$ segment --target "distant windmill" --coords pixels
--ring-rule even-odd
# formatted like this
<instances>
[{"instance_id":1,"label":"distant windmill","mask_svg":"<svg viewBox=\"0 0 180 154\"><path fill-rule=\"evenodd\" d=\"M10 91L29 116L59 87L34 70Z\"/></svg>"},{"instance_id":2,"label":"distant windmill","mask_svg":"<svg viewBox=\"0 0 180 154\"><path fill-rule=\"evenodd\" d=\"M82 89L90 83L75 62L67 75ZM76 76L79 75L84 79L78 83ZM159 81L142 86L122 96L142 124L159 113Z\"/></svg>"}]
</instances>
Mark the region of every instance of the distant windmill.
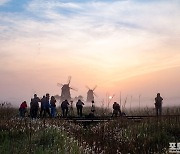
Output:
<instances>
[{"instance_id":1,"label":"distant windmill","mask_svg":"<svg viewBox=\"0 0 180 154\"><path fill-rule=\"evenodd\" d=\"M88 89L87 96L87 102L91 102L94 101L94 96L96 96L97 98L97 96L94 92L94 90L98 87L96 86L92 89L91 89L87 86L85 87Z\"/></svg>"},{"instance_id":2,"label":"distant windmill","mask_svg":"<svg viewBox=\"0 0 180 154\"><path fill-rule=\"evenodd\" d=\"M77 89L70 87L71 77L70 75L68 78L67 84L65 84L57 83L57 86L61 87L61 91L60 102L65 101L63 100L67 100L70 101L71 99L71 98L70 90L74 90L77 91Z\"/></svg>"}]
</instances>

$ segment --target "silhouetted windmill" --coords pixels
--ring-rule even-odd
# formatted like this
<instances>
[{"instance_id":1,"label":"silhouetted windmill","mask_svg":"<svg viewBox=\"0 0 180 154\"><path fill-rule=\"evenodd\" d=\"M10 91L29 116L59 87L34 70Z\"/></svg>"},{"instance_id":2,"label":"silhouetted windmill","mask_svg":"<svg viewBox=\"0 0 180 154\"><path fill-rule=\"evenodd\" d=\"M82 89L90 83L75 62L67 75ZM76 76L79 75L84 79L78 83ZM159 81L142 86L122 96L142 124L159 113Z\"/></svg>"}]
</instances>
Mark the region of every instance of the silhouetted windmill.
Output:
<instances>
[{"instance_id":1,"label":"silhouetted windmill","mask_svg":"<svg viewBox=\"0 0 180 154\"><path fill-rule=\"evenodd\" d=\"M67 84L65 84L57 83L58 86L61 87L61 91L60 102L65 101L63 100L67 100L70 101L71 99L71 95L70 90L74 90L77 91L77 89L70 87L71 77L70 75L68 78Z\"/></svg>"},{"instance_id":2,"label":"silhouetted windmill","mask_svg":"<svg viewBox=\"0 0 180 154\"><path fill-rule=\"evenodd\" d=\"M87 96L87 102L91 102L94 101L94 96L96 96L97 98L97 96L94 92L94 90L98 87L96 86L92 89L91 89L87 86L85 87L88 89Z\"/></svg>"}]
</instances>

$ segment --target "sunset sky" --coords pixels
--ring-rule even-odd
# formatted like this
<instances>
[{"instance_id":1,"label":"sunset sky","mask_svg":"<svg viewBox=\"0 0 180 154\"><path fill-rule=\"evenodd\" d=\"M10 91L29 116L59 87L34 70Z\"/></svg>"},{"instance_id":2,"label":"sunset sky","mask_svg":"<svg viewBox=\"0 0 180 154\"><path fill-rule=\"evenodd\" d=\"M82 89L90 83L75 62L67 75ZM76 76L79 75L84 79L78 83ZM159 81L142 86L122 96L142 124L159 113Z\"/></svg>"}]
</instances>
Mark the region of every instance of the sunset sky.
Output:
<instances>
[{"instance_id":1,"label":"sunset sky","mask_svg":"<svg viewBox=\"0 0 180 154\"><path fill-rule=\"evenodd\" d=\"M164 106L180 104L180 0L113 0L0 0L0 102L5 101L11 102L14 105L18 105L25 100L29 102L34 93L37 93L40 97L48 92L51 95L60 94L60 88L56 83L67 83L68 76L72 76L71 86L77 88L78 92L72 91L72 97L81 95L86 99L87 90L86 85L92 88L97 85L95 92L98 96L94 101L99 105L106 102L106 95L115 95L112 101L120 101L120 93L124 102L127 96L127 109L131 101L132 106L138 106L139 96L141 97L141 106L153 106L155 94L159 91L164 99Z\"/></svg>"}]
</instances>

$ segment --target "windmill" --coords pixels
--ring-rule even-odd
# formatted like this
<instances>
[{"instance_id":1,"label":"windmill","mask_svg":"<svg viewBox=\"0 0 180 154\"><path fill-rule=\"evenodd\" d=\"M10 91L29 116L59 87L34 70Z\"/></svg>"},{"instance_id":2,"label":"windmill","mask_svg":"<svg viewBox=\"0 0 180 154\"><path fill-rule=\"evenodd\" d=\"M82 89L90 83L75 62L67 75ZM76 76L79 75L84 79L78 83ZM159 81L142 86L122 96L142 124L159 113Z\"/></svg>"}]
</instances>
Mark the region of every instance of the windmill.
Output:
<instances>
[{"instance_id":1,"label":"windmill","mask_svg":"<svg viewBox=\"0 0 180 154\"><path fill-rule=\"evenodd\" d=\"M85 87L88 89L87 96L87 102L91 102L94 101L94 96L96 96L97 98L97 96L94 92L94 90L98 87L96 86L92 89L91 89L87 86Z\"/></svg>"},{"instance_id":2,"label":"windmill","mask_svg":"<svg viewBox=\"0 0 180 154\"><path fill-rule=\"evenodd\" d=\"M57 86L61 87L61 91L60 102L65 101L63 100L67 100L70 101L71 99L71 95L70 90L74 90L77 91L77 89L70 87L71 77L70 75L68 78L68 80L66 84L57 83Z\"/></svg>"}]
</instances>

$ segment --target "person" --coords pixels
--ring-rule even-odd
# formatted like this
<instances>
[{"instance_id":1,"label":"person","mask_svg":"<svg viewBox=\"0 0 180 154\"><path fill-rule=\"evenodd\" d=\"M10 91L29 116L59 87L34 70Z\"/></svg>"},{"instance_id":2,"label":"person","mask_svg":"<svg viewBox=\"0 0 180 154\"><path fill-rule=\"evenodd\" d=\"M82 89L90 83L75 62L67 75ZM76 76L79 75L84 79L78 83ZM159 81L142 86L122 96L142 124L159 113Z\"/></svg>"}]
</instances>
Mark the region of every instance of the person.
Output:
<instances>
[{"instance_id":1,"label":"person","mask_svg":"<svg viewBox=\"0 0 180 154\"><path fill-rule=\"evenodd\" d=\"M31 99L30 106L30 110L31 118L37 118L39 105L40 100L38 96L37 98L37 94L34 94L34 98Z\"/></svg>"},{"instance_id":2,"label":"person","mask_svg":"<svg viewBox=\"0 0 180 154\"><path fill-rule=\"evenodd\" d=\"M61 108L63 113L63 117L67 117L68 111L68 106L69 104L67 100L63 101L61 104Z\"/></svg>"},{"instance_id":3,"label":"person","mask_svg":"<svg viewBox=\"0 0 180 154\"><path fill-rule=\"evenodd\" d=\"M91 112L89 113L88 118L94 118L95 117L95 113L94 115L95 111L95 107L94 103L95 103L93 99L92 101Z\"/></svg>"},{"instance_id":4,"label":"person","mask_svg":"<svg viewBox=\"0 0 180 154\"><path fill-rule=\"evenodd\" d=\"M84 103L79 99L77 103L76 104L77 112L78 116L82 117L82 110Z\"/></svg>"},{"instance_id":5,"label":"person","mask_svg":"<svg viewBox=\"0 0 180 154\"><path fill-rule=\"evenodd\" d=\"M157 97L155 99L155 106L156 112L156 116L158 116L162 114L162 101L163 99L160 95L160 93L157 93Z\"/></svg>"},{"instance_id":6,"label":"person","mask_svg":"<svg viewBox=\"0 0 180 154\"><path fill-rule=\"evenodd\" d=\"M25 116L26 111L27 113L27 105L26 101L23 101L20 106L19 110L20 114L20 117L24 118Z\"/></svg>"},{"instance_id":7,"label":"person","mask_svg":"<svg viewBox=\"0 0 180 154\"><path fill-rule=\"evenodd\" d=\"M113 112L112 116L113 116L117 117L119 113L119 117L121 114L120 105L116 102L114 102L113 107Z\"/></svg>"},{"instance_id":8,"label":"person","mask_svg":"<svg viewBox=\"0 0 180 154\"><path fill-rule=\"evenodd\" d=\"M52 118L55 117L56 111L56 100L54 96L51 96L50 104L51 108L51 116Z\"/></svg>"},{"instance_id":9,"label":"person","mask_svg":"<svg viewBox=\"0 0 180 154\"><path fill-rule=\"evenodd\" d=\"M45 108L46 100L45 94L41 100L41 104L40 117L42 117L42 113L44 116L45 112Z\"/></svg>"},{"instance_id":10,"label":"person","mask_svg":"<svg viewBox=\"0 0 180 154\"><path fill-rule=\"evenodd\" d=\"M49 99L50 97L49 93L46 93L45 101L44 108L44 115L42 116L46 117L46 112L49 116L50 117L51 117L50 110L50 103Z\"/></svg>"}]
</instances>

